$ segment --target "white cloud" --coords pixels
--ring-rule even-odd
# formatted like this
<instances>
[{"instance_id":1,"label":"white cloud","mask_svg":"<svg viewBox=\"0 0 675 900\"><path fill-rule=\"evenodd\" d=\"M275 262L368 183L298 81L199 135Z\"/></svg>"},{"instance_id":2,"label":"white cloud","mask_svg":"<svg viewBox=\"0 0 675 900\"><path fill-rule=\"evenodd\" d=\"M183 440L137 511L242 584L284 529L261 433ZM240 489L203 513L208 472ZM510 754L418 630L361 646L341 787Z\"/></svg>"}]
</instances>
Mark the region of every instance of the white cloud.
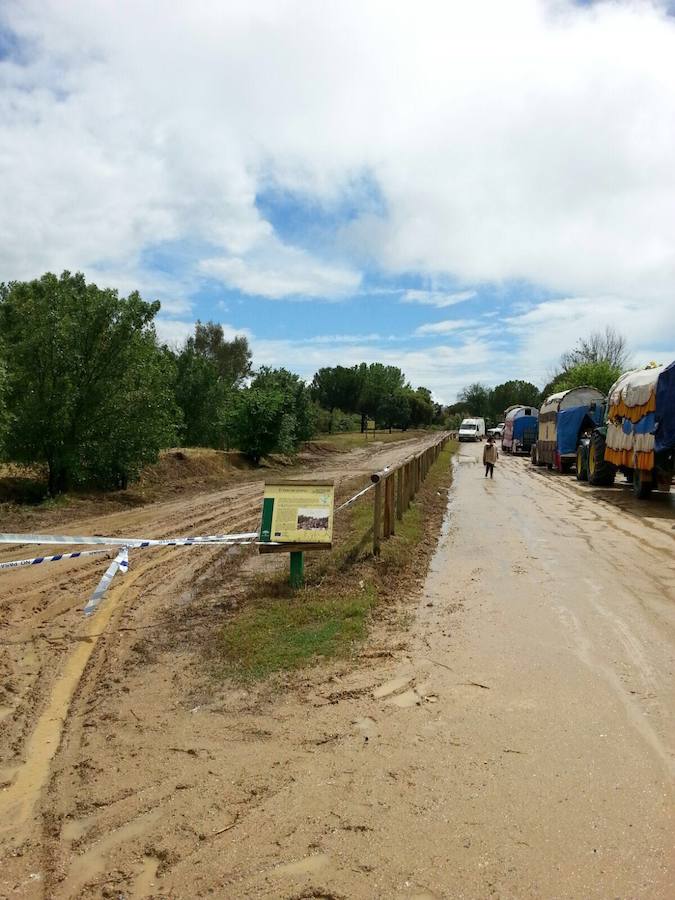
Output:
<instances>
[{"instance_id":1,"label":"white cloud","mask_svg":"<svg viewBox=\"0 0 675 900\"><path fill-rule=\"evenodd\" d=\"M442 334L446 334L454 331L461 330L477 325L476 320L462 319L455 320L445 320L434 323L424 324L416 329L415 334L419 335Z\"/></svg>"},{"instance_id":2,"label":"white cloud","mask_svg":"<svg viewBox=\"0 0 675 900\"><path fill-rule=\"evenodd\" d=\"M194 321L167 318L160 314L155 321L156 330L160 341L166 343L173 348L179 348L188 337L194 334L195 326ZM238 329L226 323L219 323L222 327L225 340L230 341L237 336L245 336L250 342L253 337L248 329Z\"/></svg>"},{"instance_id":3,"label":"white cloud","mask_svg":"<svg viewBox=\"0 0 675 900\"><path fill-rule=\"evenodd\" d=\"M428 305L439 308L444 308L455 305L473 298L477 295L475 290L468 290L452 293L446 293L438 291L412 290L407 290L403 296L401 302L406 303L415 303L424 305Z\"/></svg>"},{"instance_id":4,"label":"white cloud","mask_svg":"<svg viewBox=\"0 0 675 900\"><path fill-rule=\"evenodd\" d=\"M276 240L266 240L249 258L235 257L208 258L201 262L200 269L203 273L245 293L273 299L292 297L335 299L354 292L358 287L361 279L358 273L345 267L324 264L314 259L307 253L296 248L287 246Z\"/></svg>"}]
</instances>

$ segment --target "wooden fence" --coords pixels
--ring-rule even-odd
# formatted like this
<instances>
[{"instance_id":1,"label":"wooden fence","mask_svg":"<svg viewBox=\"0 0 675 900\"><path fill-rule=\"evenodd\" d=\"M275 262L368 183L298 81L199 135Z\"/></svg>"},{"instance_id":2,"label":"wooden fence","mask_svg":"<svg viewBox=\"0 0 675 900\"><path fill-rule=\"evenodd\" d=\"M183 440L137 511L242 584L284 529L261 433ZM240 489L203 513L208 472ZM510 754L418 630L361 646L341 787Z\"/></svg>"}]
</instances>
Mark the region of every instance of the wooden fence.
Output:
<instances>
[{"instance_id":1,"label":"wooden fence","mask_svg":"<svg viewBox=\"0 0 675 900\"><path fill-rule=\"evenodd\" d=\"M444 433L435 443L394 467L384 469L370 476L375 485L373 532L373 554L379 555L382 540L395 534L397 520L401 520L431 468L450 438L450 433Z\"/></svg>"}]
</instances>

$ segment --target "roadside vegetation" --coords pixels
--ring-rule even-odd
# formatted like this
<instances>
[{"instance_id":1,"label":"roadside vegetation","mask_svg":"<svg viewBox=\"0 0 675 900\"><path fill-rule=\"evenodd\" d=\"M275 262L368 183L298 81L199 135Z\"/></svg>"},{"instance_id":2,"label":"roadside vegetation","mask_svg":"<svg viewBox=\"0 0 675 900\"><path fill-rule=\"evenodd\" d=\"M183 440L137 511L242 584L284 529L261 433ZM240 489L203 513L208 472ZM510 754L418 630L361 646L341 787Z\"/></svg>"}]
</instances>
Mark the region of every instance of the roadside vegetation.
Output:
<instances>
[{"instance_id":1,"label":"roadside vegetation","mask_svg":"<svg viewBox=\"0 0 675 900\"><path fill-rule=\"evenodd\" d=\"M221 324L196 322L195 331L179 348L160 343L154 325L160 302L147 302L135 291L125 298L116 291L87 283L82 273L59 275L48 273L35 281L0 284L0 461L28 466L46 483L36 494L53 496L84 486L118 491L137 479L145 466L156 461L162 448L187 446L240 451L255 465L271 454L292 455L316 434L365 431L370 422L387 429L445 427L444 408L432 401L429 389L411 387L401 369L376 363L320 369L310 385L285 368L254 367L247 339L241 335L227 341Z\"/></svg>"},{"instance_id":2,"label":"roadside vegetation","mask_svg":"<svg viewBox=\"0 0 675 900\"><path fill-rule=\"evenodd\" d=\"M288 561L285 555L272 574L254 578L248 591L221 629L212 650L213 669L218 676L245 680L264 678L275 673L295 670L327 660L352 658L358 655L371 625L386 615L396 614L395 605L424 574L437 540L451 481L451 458L457 445L449 442L429 472L409 510L397 524L396 535L383 542L379 558L372 557L373 491L337 517L332 551L307 554L305 587L293 591L288 584ZM362 480L344 487L345 496L362 486Z\"/></svg>"}]
</instances>

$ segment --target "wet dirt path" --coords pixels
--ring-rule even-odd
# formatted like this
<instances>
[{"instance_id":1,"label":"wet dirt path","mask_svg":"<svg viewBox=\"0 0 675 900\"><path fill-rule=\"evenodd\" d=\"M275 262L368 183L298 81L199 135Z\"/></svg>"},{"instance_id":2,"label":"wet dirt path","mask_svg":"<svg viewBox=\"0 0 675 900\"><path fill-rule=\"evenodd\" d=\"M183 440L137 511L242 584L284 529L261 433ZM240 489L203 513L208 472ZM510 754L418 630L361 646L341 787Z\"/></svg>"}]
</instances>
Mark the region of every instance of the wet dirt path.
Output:
<instances>
[{"instance_id":1,"label":"wet dirt path","mask_svg":"<svg viewBox=\"0 0 675 900\"><path fill-rule=\"evenodd\" d=\"M675 514L672 498L660 497L653 506L636 505L621 486L600 496L572 479L532 470L527 459L501 459L494 482L486 481L478 459L482 447L463 446L460 453L447 527L415 616L412 643L395 664L344 678L342 702L312 712L315 733L336 736L286 771L295 780L250 817L245 834L254 841L257 856L239 851L223 896L238 897L461 898L673 898L675 880L675 702L672 683L675 658ZM278 715L292 715L293 704L281 704Z\"/></svg>"}]
</instances>

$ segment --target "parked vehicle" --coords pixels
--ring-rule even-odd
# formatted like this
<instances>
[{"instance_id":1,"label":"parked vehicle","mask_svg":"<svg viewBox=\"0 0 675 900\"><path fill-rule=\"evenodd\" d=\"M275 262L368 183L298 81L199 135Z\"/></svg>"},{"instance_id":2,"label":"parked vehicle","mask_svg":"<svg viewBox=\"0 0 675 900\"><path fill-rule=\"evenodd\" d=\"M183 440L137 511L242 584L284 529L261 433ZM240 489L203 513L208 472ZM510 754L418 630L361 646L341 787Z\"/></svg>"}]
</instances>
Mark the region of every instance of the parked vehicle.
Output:
<instances>
[{"instance_id":1,"label":"parked vehicle","mask_svg":"<svg viewBox=\"0 0 675 900\"><path fill-rule=\"evenodd\" d=\"M621 376L610 390L602 421L580 440L577 455L577 478L598 486L612 485L619 470L632 482L634 494L644 500L653 490L670 491L675 469L675 361L667 366L653 366L628 372Z\"/></svg>"},{"instance_id":2,"label":"parked vehicle","mask_svg":"<svg viewBox=\"0 0 675 900\"><path fill-rule=\"evenodd\" d=\"M504 428L501 440L502 450L514 453L522 452L529 453L538 436L538 410L531 407L519 406L514 406L507 409Z\"/></svg>"},{"instance_id":3,"label":"parked vehicle","mask_svg":"<svg viewBox=\"0 0 675 900\"><path fill-rule=\"evenodd\" d=\"M504 431L505 423L499 423L499 424L487 430L487 434L492 436L496 439L501 439Z\"/></svg>"},{"instance_id":4,"label":"parked vehicle","mask_svg":"<svg viewBox=\"0 0 675 900\"><path fill-rule=\"evenodd\" d=\"M480 441L484 439L486 434L485 421L483 418L467 418L462 421L458 434L458 438L460 442L465 441Z\"/></svg>"},{"instance_id":5,"label":"parked vehicle","mask_svg":"<svg viewBox=\"0 0 675 900\"><path fill-rule=\"evenodd\" d=\"M562 472L568 472L576 461L578 447L583 434L599 425L602 421L604 397L600 391L590 386L584 386L555 393L546 398L539 411L538 426L538 436L531 448L531 458L533 465L554 468Z\"/></svg>"}]
</instances>

